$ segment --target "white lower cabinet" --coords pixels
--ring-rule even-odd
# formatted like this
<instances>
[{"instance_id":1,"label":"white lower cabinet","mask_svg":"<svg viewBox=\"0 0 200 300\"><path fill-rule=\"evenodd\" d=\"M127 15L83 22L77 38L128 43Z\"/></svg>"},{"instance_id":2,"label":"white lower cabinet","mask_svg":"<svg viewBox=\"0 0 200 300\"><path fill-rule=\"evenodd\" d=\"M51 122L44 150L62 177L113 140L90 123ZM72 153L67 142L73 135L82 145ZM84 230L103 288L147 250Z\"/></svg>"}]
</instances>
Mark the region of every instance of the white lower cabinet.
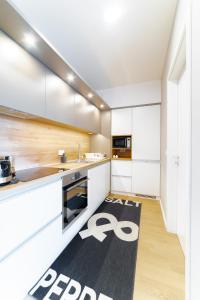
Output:
<instances>
[{"instance_id":1,"label":"white lower cabinet","mask_svg":"<svg viewBox=\"0 0 200 300\"><path fill-rule=\"evenodd\" d=\"M108 162L101 165L95 167L88 170L88 179L89 177L88 186L88 206L77 218L72 221L63 234L63 238L62 247L64 249L80 230L82 227L87 221L104 200L110 191L110 162Z\"/></svg>"},{"instance_id":2,"label":"white lower cabinet","mask_svg":"<svg viewBox=\"0 0 200 300\"><path fill-rule=\"evenodd\" d=\"M112 162L111 179L111 188L112 192L120 192L138 194L153 196L160 196L160 163L155 161L121 161L113 160Z\"/></svg>"},{"instance_id":3,"label":"white lower cabinet","mask_svg":"<svg viewBox=\"0 0 200 300\"><path fill-rule=\"evenodd\" d=\"M112 191L121 192L131 193L132 189L132 177L116 176L112 176Z\"/></svg>"},{"instance_id":4,"label":"white lower cabinet","mask_svg":"<svg viewBox=\"0 0 200 300\"><path fill-rule=\"evenodd\" d=\"M13 299L16 300L23 300L26 296L28 292L49 267L67 245L79 231L103 201L110 191L110 161L88 170L88 206L72 224L71 223L64 233L62 227L62 183L61 179L57 181L23 193L18 196L12 197L4 201L0 202L0 224L1 228L0 233L1 242L0 253L0 299L7 300Z\"/></svg>"},{"instance_id":5,"label":"white lower cabinet","mask_svg":"<svg viewBox=\"0 0 200 300\"><path fill-rule=\"evenodd\" d=\"M28 292L48 268L59 254L62 236L62 216L60 216L47 226L40 232L22 246L15 251L0 263L0 299L7 300L23 300L26 296Z\"/></svg>"},{"instance_id":6,"label":"white lower cabinet","mask_svg":"<svg viewBox=\"0 0 200 300\"><path fill-rule=\"evenodd\" d=\"M112 191L118 192L122 192L131 193L132 189L132 161L116 160L112 160L112 165L111 163L112 168L111 187Z\"/></svg>"},{"instance_id":7,"label":"white lower cabinet","mask_svg":"<svg viewBox=\"0 0 200 300\"><path fill-rule=\"evenodd\" d=\"M110 191L110 162L103 164L88 170L88 179L89 177L88 186L88 206L94 209L98 208L98 206L102 203L106 196Z\"/></svg>"},{"instance_id":8,"label":"white lower cabinet","mask_svg":"<svg viewBox=\"0 0 200 300\"><path fill-rule=\"evenodd\" d=\"M131 161L117 160L112 160L112 175L117 176L132 176L132 161L130 160Z\"/></svg>"},{"instance_id":9,"label":"white lower cabinet","mask_svg":"<svg viewBox=\"0 0 200 300\"><path fill-rule=\"evenodd\" d=\"M136 194L148 195L151 196L160 196L160 163L158 162L146 161L133 161L133 171L132 188L132 192Z\"/></svg>"},{"instance_id":10,"label":"white lower cabinet","mask_svg":"<svg viewBox=\"0 0 200 300\"><path fill-rule=\"evenodd\" d=\"M12 251L23 242L56 217L62 212L62 182L60 178L58 181L51 183L45 185L12 197L0 202L0 238L1 242L0 253L0 260L10 252Z\"/></svg>"}]
</instances>

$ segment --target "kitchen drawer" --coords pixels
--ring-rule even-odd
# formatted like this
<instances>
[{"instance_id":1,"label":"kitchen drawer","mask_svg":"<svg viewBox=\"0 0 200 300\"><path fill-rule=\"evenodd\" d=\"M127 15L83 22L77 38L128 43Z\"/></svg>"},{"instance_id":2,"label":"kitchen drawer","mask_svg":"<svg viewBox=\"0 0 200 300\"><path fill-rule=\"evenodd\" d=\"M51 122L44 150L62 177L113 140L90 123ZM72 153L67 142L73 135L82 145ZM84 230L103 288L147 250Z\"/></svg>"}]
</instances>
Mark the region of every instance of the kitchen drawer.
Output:
<instances>
[{"instance_id":1,"label":"kitchen drawer","mask_svg":"<svg viewBox=\"0 0 200 300\"><path fill-rule=\"evenodd\" d=\"M112 163L112 175L119 176L132 176L132 161L115 160L113 160Z\"/></svg>"},{"instance_id":2,"label":"kitchen drawer","mask_svg":"<svg viewBox=\"0 0 200 300\"><path fill-rule=\"evenodd\" d=\"M62 184L60 180L41 187L37 188L0 202L0 238L1 242L0 253L0 259L1 259L16 247L18 246L28 238L53 219L61 213L62 209Z\"/></svg>"},{"instance_id":3,"label":"kitchen drawer","mask_svg":"<svg viewBox=\"0 0 200 300\"><path fill-rule=\"evenodd\" d=\"M131 193L132 189L132 177L113 176L112 177L112 191L124 192Z\"/></svg>"},{"instance_id":4,"label":"kitchen drawer","mask_svg":"<svg viewBox=\"0 0 200 300\"><path fill-rule=\"evenodd\" d=\"M61 252L62 234L62 216L60 216L38 233L35 236L25 243L0 263L0 283L1 281L0 295L2 300L20 300L24 299L29 291L36 283L39 279L46 271L51 265Z\"/></svg>"}]
</instances>

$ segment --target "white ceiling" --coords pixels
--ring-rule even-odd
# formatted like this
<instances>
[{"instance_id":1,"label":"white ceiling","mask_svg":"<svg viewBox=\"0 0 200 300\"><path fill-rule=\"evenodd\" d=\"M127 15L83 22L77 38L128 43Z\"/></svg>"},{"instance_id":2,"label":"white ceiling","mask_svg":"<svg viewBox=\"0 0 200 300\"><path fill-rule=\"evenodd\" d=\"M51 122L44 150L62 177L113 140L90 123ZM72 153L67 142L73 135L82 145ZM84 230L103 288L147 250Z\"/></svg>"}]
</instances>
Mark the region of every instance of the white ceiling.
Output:
<instances>
[{"instance_id":1,"label":"white ceiling","mask_svg":"<svg viewBox=\"0 0 200 300\"><path fill-rule=\"evenodd\" d=\"M174 17L177 0L58 0L43 0L39 1L31 0L13 0L8 2L13 3L24 16L28 22L43 34L46 38L91 87L98 90L139 82L155 80L161 78L166 53Z\"/></svg>"}]
</instances>

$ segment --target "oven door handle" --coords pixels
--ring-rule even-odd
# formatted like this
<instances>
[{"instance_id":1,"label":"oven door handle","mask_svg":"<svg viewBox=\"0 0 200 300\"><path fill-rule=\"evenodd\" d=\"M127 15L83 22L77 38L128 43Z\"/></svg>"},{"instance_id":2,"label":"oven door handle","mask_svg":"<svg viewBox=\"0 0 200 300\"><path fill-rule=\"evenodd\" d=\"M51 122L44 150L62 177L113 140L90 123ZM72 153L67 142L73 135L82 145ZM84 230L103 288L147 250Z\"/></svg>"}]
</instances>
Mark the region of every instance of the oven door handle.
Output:
<instances>
[{"instance_id":1,"label":"oven door handle","mask_svg":"<svg viewBox=\"0 0 200 300\"><path fill-rule=\"evenodd\" d=\"M83 183L88 181L90 179L86 178L88 179L85 179L81 181L80 181L74 185L67 189L66 188L66 192L70 192L69 191Z\"/></svg>"}]
</instances>

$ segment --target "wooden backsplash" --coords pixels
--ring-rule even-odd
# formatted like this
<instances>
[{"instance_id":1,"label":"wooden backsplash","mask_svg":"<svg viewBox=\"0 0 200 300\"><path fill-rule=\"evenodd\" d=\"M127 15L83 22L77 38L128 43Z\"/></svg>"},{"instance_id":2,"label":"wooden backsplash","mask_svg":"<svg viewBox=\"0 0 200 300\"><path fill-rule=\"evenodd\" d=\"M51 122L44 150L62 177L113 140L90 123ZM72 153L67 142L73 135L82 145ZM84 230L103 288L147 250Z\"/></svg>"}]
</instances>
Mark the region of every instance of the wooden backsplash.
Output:
<instances>
[{"instance_id":1,"label":"wooden backsplash","mask_svg":"<svg viewBox=\"0 0 200 300\"><path fill-rule=\"evenodd\" d=\"M59 149L64 149L66 152L69 160L77 159L78 144L81 144L81 155L90 150L90 138L88 134L65 128L54 125L45 124L41 122L34 120L21 119L3 115L0 115L0 155L11 155L15 157L15 165L16 169L21 169L60 162L57 153Z\"/></svg>"}]
</instances>

